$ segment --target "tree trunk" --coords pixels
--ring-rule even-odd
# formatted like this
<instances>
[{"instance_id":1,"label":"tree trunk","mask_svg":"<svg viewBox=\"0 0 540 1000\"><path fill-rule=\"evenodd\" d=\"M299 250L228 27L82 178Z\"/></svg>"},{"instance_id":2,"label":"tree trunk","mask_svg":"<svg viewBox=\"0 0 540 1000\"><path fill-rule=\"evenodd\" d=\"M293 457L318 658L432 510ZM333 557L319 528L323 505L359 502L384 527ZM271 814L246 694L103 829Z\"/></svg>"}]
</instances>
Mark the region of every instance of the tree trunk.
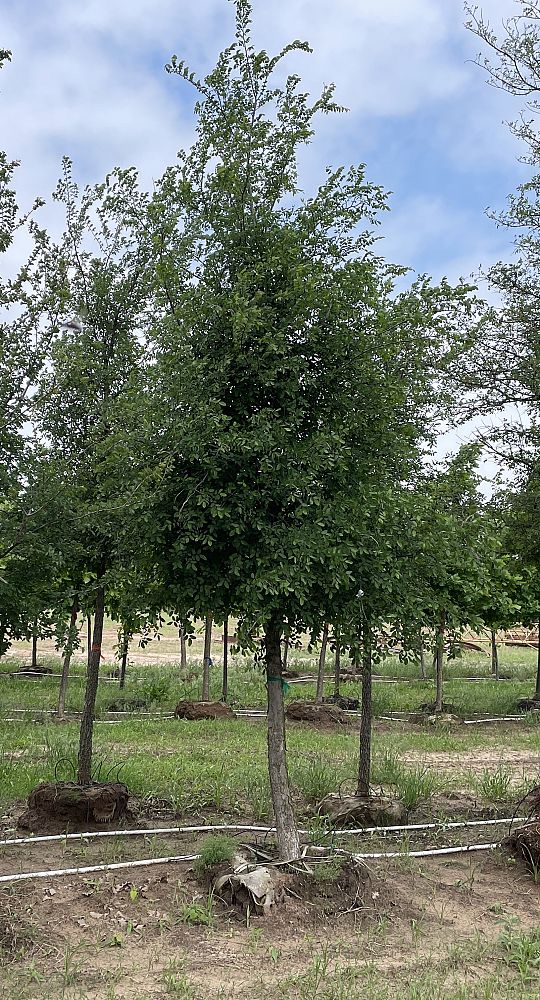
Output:
<instances>
[{"instance_id":1,"label":"tree trunk","mask_svg":"<svg viewBox=\"0 0 540 1000\"><path fill-rule=\"evenodd\" d=\"M496 680L500 679L499 678L499 661L497 644L496 637L496 631L492 629L491 632L491 666L493 675Z\"/></svg>"},{"instance_id":2,"label":"tree trunk","mask_svg":"<svg viewBox=\"0 0 540 1000\"><path fill-rule=\"evenodd\" d=\"M37 643L38 639L37 635L38 627L38 621L36 618L33 623L32 638L31 668L34 670L37 668Z\"/></svg>"},{"instance_id":3,"label":"tree trunk","mask_svg":"<svg viewBox=\"0 0 540 1000\"><path fill-rule=\"evenodd\" d=\"M335 650L334 673L334 698L337 700L340 696L340 671L341 667L340 646L340 633L339 628L335 628L335 640L336 646Z\"/></svg>"},{"instance_id":4,"label":"tree trunk","mask_svg":"<svg viewBox=\"0 0 540 1000\"><path fill-rule=\"evenodd\" d=\"M213 620L212 615L207 615L205 621L204 649L203 658L203 672L202 695L202 701L209 701L210 693L210 677L212 626Z\"/></svg>"},{"instance_id":5,"label":"tree trunk","mask_svg":"<svg viewBox=\"0 0 540 1000\"><path fill-rule=\"evenodd\" d=\"M536 686L534 698L535 701L540 701L540 623L538 629L538 636L537 659L537 669Z\"/></svg>"},{"instance_id":6,"label":"tree trunk","mask_svg":"<svg viewBox=\"0 0 540 1000\"><path fill-rule=\"evenodd\" d=\"M315 700L319 703L322 702L324 687L324 680L326 656L329 628L329 624L325 623L323 628L319 658L317 679L316 696Z\"/></svg>"},{"instance_id":7,"label":"tree trunk","mask_svg":"<svg viewBox=\"0 0 540 1000\"><path fill-rule=\"evenodd\" d=\"M126 671L129 648L129 638L127 630L124 625L123 630L123 637L121 661L119 681L119 688L122 689L125 687L125 683Z\"/></svg>"},{"instance_id":8,"label":"tree trunk","mask_svg":"<svg viewBox=\"0 0 540 1000\"><path fill-rule=\"evenodd\" d=\"M228 617L226 617L223 626L223 661L222 684L222 698L223 702L227 702L228 690Z\"/></svg>"},{"instance_id":9,"label":"tree trunk","mask_svg":"<svg viewBox=\"0 0 540 1000\"><path fill-rule=\"evenodd\" d=\"M78 594L75 594L73 599L70 618L70 622L64 654L61 681L60 679L59 697L57 711L57 719L63 719L65 712L65 704L69 672L71 659L77 635L77 628L76 626L79 607L78 602Z\"/></svg>"},{"instance_id":10,"label":"tree trunk","mask_svg":"<svg viewBox=\"0 0 540 1000\"><path fill-rule=\"evenodd\" d=\"M185 632L183 628L179 628L180 657L180 665L183 676L185 676L185 672L187 667L187 646Z\"/></svg>"},{"instance_id":11,"label":"tree trunk","mask_svg":"<svg viewBox=\"0 0 540 1000\"><path fill-rule=\"evenodd\" d=\"M91 783L92 750L94 717L101 655L104 615L104 587L99 585L96 595L94 613L94 628L91 649L91 657L90 664L87 668L87 674L84 704L80 730L77 779L80 784L87 785Z\"/></svg>"},{"instance_id":12,"label":"tree trunk","mask_svg":"<svg viewBox=\"0 0 540 1000\"><path fill-rule=\"evenodd\" d=\"M370 796L371 748L372 714L372 651L371 630L366 624L363 631L361 669L362 686L359 759L357 796Z\"/></svg>"},{"instance_id":13,"label":"tree trunk","mask_svg":"<svg viewBox=\"0 0 540 1000\"><path fill-rule=\"evenodd\" d=\"M90 668L91 660L92 638L92 620L91 615L88 615L87 620L87 664Z\"/></svg>"},{"instance_id":14,"label":"tree trunk","mask_svg":"<svg viewBox=\"0 0 540 1000\"><path fill-rule=\"evenodd\" d=\"M299 837L294 813L287 769L281 650L281 624L273 619L266 627L264 640L267 681L267 696L268 730L267 735L269 776L276 827L279 853L282 860L291 860L298 857L300 849Z\"/></svg>"},{"instance_id":15,"label":"tree trunk","mask_svg":"<svg viewBox=\"0 0 540 1000\"><path fill-rule=\"evenodd\" d=\"M435 712L442 712L443 704L443 675L444 653L445 621L445 614L443 613L439 624L436 630L435 665L436 689Z\"/></svg>"}]
</instances>

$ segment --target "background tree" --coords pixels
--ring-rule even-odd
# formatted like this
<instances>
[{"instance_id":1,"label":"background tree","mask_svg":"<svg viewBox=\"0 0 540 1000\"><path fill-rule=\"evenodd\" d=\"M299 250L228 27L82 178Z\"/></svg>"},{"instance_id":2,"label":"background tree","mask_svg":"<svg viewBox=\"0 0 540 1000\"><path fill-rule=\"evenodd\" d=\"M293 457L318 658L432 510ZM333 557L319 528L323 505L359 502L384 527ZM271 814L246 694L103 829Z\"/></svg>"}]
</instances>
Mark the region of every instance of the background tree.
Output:
<instances>
[{"instance_id":1,"label":"background tree","mask_svg":"<svg viewBox=\"0 0 540 1000\"><path fill-rule=\"evenodd\" d=\"M540 547L538 535L538 514L540 498L540 483L539 464L535 462L532 471L501 498L502 511L506 524L504 535L505 548L513 556L512 565L514 576L519 583L517 602L520 608L515 620L525 624L537 622L540 616ZM538 628L537 667L535 690L531 700L535 704L540 704L540 624Z\"/></svg>"},{"instance_id":2,"label":"background tree","mask_svg":"<svg viewBox=\"0 0 540 1000\"><path fill-rule=\"evenodd\" d=\"M133 530L139 483L129 457L129 428L138 422L134 410L139 384L138 375L144 353L144 333L149 292L146 246L140 235L140 218L144 216L145 199L139 192L134 171L114 171L103 183L79 192L72 178L71 165L67 159L55 196L66 208L66 231L57 252L65 274L64 307L74 319L65 323L52 348L50 362L39 380L33 416L47 451L49 478L63 494L69 491L74 509L65 530L76 534L83 554L73 576L87 580L85 611L94 613L92 651L88 663L85 698L80 735L78 778L83 785L91 781L92 736L107 591L121 575L124 562L122 540Z\"/></svg>"},{"instance_id":3,"label":"background tree","mask_svg":"<svg viewBox=\"0 0 540 1000\"><path fill-rule=\"evenodd\" d=\"M479 336L472 338L471 349L456 373L457 382L469 392L461 405L465 415L497 415L491 430L480 433L480 438L512 468L530 469L538 448L540 423L540 348L538 316L538 292L540 281L540 173L540 133L536 122L540 106L540 4L517 0L518 15L505 19L500 32L496 33L479 8L466 4L467 26L483 42L484 52L478 55L477 63L486 71L490 85L505 91L520 101L520 114L509 128L526 148L521 160L531 166L531 177L517 188L516 194L510 195L505 211L489 213L498 225L506 227L514 240L515 256L512 261L497 263L487 271L487 278L500 303L486 314L486 323Z\"/></svg>"}]
</instances>

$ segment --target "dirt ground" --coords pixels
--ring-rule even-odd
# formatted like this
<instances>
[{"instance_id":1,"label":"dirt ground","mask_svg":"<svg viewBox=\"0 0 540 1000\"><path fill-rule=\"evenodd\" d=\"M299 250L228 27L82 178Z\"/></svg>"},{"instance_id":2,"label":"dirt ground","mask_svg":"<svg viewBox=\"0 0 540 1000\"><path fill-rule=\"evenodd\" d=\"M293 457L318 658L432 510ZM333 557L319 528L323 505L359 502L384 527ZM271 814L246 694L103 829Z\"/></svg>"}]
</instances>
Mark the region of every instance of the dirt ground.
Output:
<instances>
[{"instance_id":1,"label":"dirt ground","mask_svg":"<svg viewBox=\"0 0 540 1000\"><path fill-rule=\"evenodd\" d=\"M231 905L217 894L212 898L190 863L180 862L35 879L0 886L0 977L7 1000L60 1000L153 1000L171 995L192 1000L273 1000L279 997L312 1000L423 996L404 991L413 976L458 977L489 974L503 929L511 924L525 933L540 926L540 887L521 861L498 849L471 854L367 861L348 883L339 879L298 879L290 885L285 904L271 917L255 916ZM178 834L153 837L150 828L145 836L62 841L0 847L0 876L198 853L204 834ZM479 829L411 834L407 839L410 849L497 840L506 834L506 828ZM158 802L136 809L125 825L132 828L178 825L173 812ZM451 799L432 802L432 809L457 814L483 815L470 796L455 794ZM403 850L403 841L365 840L351 843L351 851ZM22 803L2 817L2 838L25 835L14 827ZM332 992L332 978L345 968L349 987ZM390 975L396 992L372 993ZM188 825L198 817L183 817L181 825Z\"/></svg>"},{"instance_id":2,"label":"dirt ground","mask_svg":"<svg viewBox=\"0 0 540 1000\"><path fill-rule=\"evenodd\" d=\"M473 751L460 750L459 755L454 752L422 751L421 758L422 766L429 770L448 771L471 771L475 773L482 773L489 769L495 769L500 765L512 772L516 776L522 776L523 772L533 775L540 771L540 753L533 753L523 750L513 750L506 747L497 750L475 748ZM400 753L400 759L405 765L418 766L419 756L418 751Z\"/></svg>"},{"instance_id":3,"label":"dirt ground","mask_svg":"<svg viewBox=\"0 0 540 1000\"><path fill-rule=\"evenodd\" d=\"M129 650L129 662L135 664L173 662L180 659L179 641L173 629L168 629L159 641L152 641L143 649L138 644L138 636L134 637ZM117 628L109 625L104 628L103 636L102 659L103 664L118 664L114 648L118 642ZM6 655L6 659L17 659L27 656L30 663L31 646L29 642L14 642ZM59 656L52 638L38 641L38 658ZM190 648L189 656L203 656L203 635L196 635ZM86 626L80 632L80 647L74 658L84 658L87 652L86 641ZM218 628L213 631L212 638L216 651L222 640L222 630Z\"/></svg>"},{"instance_id":4,"label":"dirt ground","mask_svg":"<svg viewBox=\"0 0 540 1000\"><path fill-rule=\"evenodd\" d=\"M324 895L308 901L290 895L284 907L273 917L246 917L215 898L209 927L195 924L197 906L202 913L209 899L187 864L172 864L104 874L36 880L0 889L0 943L4 982L12 983L13 997L86 997L90 1000L149 1000L170 995L198 998L234 997L239 999L287 996L288 983L323 961L327 977L336 965L371 966L380 973L406 978L426 964L446 961L455 947L471 941L479 930L486 947L500 936L502 923L511 917L523 929L534 927L540 918L540 889L521 866L500 852L466 857L432 858L404 865L387 862L369 867L369 889L362 906L349 913L332 899L330 908L325 906ZM43 864L54 861L48 850L39 851L39 861Z\"/></svg>"}]
</instances>

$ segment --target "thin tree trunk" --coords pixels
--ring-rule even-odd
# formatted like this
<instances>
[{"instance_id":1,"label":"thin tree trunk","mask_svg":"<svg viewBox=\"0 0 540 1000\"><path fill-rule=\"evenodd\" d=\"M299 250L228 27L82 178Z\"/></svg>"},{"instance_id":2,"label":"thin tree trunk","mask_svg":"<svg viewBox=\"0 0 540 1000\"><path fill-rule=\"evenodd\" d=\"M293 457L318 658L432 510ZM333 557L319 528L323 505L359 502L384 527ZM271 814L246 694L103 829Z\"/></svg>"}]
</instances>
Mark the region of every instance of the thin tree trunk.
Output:
<instances>
[{"instance_id":1,"label":"thin tree trunk","mask_svg":"<svg viewBox=\"0 0 540 1000\"><path fill-rule=\"evenodd\" d=\"M226 617L223 626L223 662L222 685L222 701L226 703L228 694L228 617Z\"/></svg>"},{"instance_id":2,"label":"thin tree trunk","mask_svg":"<svg viewBox=\"0 0 540 1000\"><path fill-rule=\"evenodd\" d=\"M341 667L340 644L340 633L339 628L335 628L335 640L336 646L335 650L334 671L334 699L337 700L340 696L340 671Z\"/></svg>"},{"instance_id":3,"label":"thin tree trunk","mask_svg":"<svg viewBox=\"0 0 540 1000\"><path fill-rule=\"evenodd\" d=\"M122 689L125 687L125 683L126 671L129 648L129 635L124 625L123 627L123 638L119 682L119 688Z\"/></svg>"},{"instance_id":4,"label":"thin tree trunk","mask_svg":"<svg viewBox=\"0 0 540 1000\"><path fill-rule=\"evenodd\" d=\"M299 836L294 813L287 768L281 649L281 624L275 620L266 625L264 641L267 681L267 703L268 725L267 739L268 751L268 766L279 853L282 860L291 860L298 857L300 849Z\"/></svg>"},{"instance_id":5,"label":"thin tree trunk","mask_svg":"<svg viewBox=\"0 0 540 1000\"><path fill-rule=\"evenodd\" d=\"M187 667L187 648L185 632L183 628L179 628L180 657L180 665L182 674L185 676L185 672Z\"/></svg>"},{"instance_id":6,"label":"thin tree trunk","mask_svg":"<svg viewBox=\"0 0 540 1000\"><path fill-rule=\"evenodd\" d=\"M329 628L329 623L324 623L321 641L321 645L319 657L317 680L316 695L315 701L319 703L322 702L324 689L324 680L326 656Z\"/></svg>"},{"instance_id":7,"label":"thin tree trunk","mask_svg":"<svg viewBox=\"0 0 540 1000\"><path fill-rule=\"evenodd\" d=\"M290 638L288 635L284 637L283 644L282 668L283 674L287 670L288 662L288 657L290 645Z\"/></svg>"},{"instance_id":8,"label":"thin tree trunk","mask_svg":"<svg viewBox=\"0 0 540 1000\"><path fill-rule=\"evenodd\" d=\"M534 698L535 701L540 701L540 623L538 629L538 636L537 659L537 669L536 686Z\"/></svg>"},{"instance_id":9,"label":"thin tree trunk","mask_svg":"<svg viewBox=\"0 0 540 1000\"><path fill-rule=\"evenodd\" d=\"M92 636L92 620L91 615L88 615L87 620L87 664L90 668L91 660Z\"/></svg>"},{"instance_id":10,"label":"thin tree trunk","mask_svg":"<svg viewBox=\"0 0 540 1000\"><path fill-rule=\"evenodd\" d=\"M371 631L367 623L363 629L361 668L362 686L359 759L357 796L370 796L371 751L372 713L372 648Z\"/></svg>"},{"instance_id":11,"label":"thin tree trunk","mask_svg":"<svg viewBox=\"0 0 540 1000\"><path fill-rule=\"evenodd\" d=\"M492 629L491 632L491 666L494 679L499 680L499 661L497 643L496 631Z\"/></svg>"},{"instance_id":12,"label":"thin tree trunk","mask_svg":"<svg viewBox=\"0 0 540 1000\"><path fill-rule=\"evenodd\" d=\"M36 671L37 665L37 640L38 622L36 618L33 623L32 640L31 668Z\"/></svg>"},{"instance_id":13,"label":"thin tree trunk","mask_svg":"<svg viewBox=\"0 0 540 1000\"><path fill-rule=\"evenodd\" d=\"M87 669L87 674L84 704L80 730L77 779L80 784L87 785L91 783L91 772L94 716L101 656L104 616L104 586L99 586L96 593L94 613L94 628L91 649L91 657L90 664Z\"/></svg>"},{"instance_id":14,"label":"thin tree trunk","mask_svg":"<svg viewBox=\"0 0 540 1000\"><path fill-rule=\"evenodd\" d=\"M443 709L443 676L444 654L445 620L445 614L443 613L439 624L436 631L435 666L436 688L435 713L440 713Z\"/></svg>"},{"instance_id":15,"label":"thin tree trunk","mask_svg":"<svg viewBox=\"0 0 540 1000\"><path fill-rule=\"evenodd\" d=\"M205 621L204 649L203 660L203 672L202 695L202 701L209 701L210 689L210 676L212 625L213 621L212 615L207 615Z\"/></svg>"},{"instance_id":16,"label":"thin tree trunk","mask_svg":"<svg viewBox=\"0 0 540 1000\"><path fill-rule=\"evenodd\" d=\"M76 626L79 607L78 600L78 594L75 594L73 599L70 618L70 622L64 654L62 670L62 674L60 682L57 716L60 720L64 718L67 686L71 659L77 635L77 628Z\"/></svg>"}]
</instances>

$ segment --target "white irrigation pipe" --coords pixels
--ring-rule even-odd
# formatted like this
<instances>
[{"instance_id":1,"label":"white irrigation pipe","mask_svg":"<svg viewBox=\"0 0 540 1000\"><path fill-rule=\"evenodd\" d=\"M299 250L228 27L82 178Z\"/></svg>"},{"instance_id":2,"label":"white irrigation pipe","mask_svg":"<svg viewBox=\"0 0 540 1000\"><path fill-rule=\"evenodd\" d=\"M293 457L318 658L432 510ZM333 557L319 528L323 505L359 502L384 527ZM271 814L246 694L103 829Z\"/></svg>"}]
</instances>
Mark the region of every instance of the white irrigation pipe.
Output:
<instances>
[{"instance_id":1,"label":"white irrigation pipe","mask_svg":"<svg viewBox=\"0 0 540 1000\"><path fill-rule=\"evenodd\" d=\"M63 676L59 673L50 673L41 671L23 670L8 672L0 671L0 678L4 676L12 678L25 678L23 679L42 677L42 678L57 679ZM99 683L118 683L117 678L99 677ZM70 676L70 680L76 680L85 681L85 674L74 674Z\"/></svg>"},{"instance_id":2,"label":"white irrigation pipe","mask_svg":"<svg viewBox=\"0 0 540 1000\"><path fill-rule=\"evenodd\" d=\"M232 824L158 828L148 828L129 830L99 831L7 839L0 842L0 847L85 839L93 839L128 836L154 836L190 833L200 833L220 831L261 833L266 834L276 832L274 827ZM328 834L332 836L346 836L379 833L398 832L438 829L443 830L460 828L509 824L526 821L527 817L518 816L514 817L469 821L459 821L364 828L329 830ZM307 829L300 829L299 834L306 835L313 832Z\"/></svg>"},{"instance_id":3,"label":"white irrigation pipe","mask_svg":"<svg viewBox=\"0 0 540 1000\"><path fill-rule=\"evenodd\" d=\"M179 862L193 861L198 859L200 855L173 856L107 864L55 870L22 873L0 877L0 884L4 884L29 880L37 878L48 878L66 875L77 875L161 864ZM401 857L423 857L490 850L500 847L499 843L484 844L417 851L364 853L350 855L356 860L383 859L391 859Z\"/></svg>"},{"instance_id":4,"label":"white irrigation pipe","mask_svg":"<svg viewBox=\"0 0 540 1000\"><path fill-rule=\"evenodd\" d=\"M520 716L497 717L467 720L462 720L462 724L467 725L473 725L487 723L521 721L525 721L526 716L524 714ZM407 717L389 716L381 716L378 718L382 721L386 721L407 723L409 721ZM408 715L424 715L424 713L418 713L412 712ZM428 718L427 713L424 718Z\"/></svg>"},{"instance_id":5,"label":"white irrigation pipe","mask_svg":"<svg viewBox=\"0 0 540 1000\"><path fill-rule=\"evenodd\" d=\"M423 857L439 855L447 855L457 853L467 853L477 851L481 851L492 850L500 846L499 842L493 843L452 847L414 851L365 853L352 855L353 859L360 860L405 857Z\"/></svg>"},{"instance_id":6,"label":"white irrigation pipe","mask_svg":"<svg viewBox=\"0 0 540 1000\"><path fill-rule=\"evenodd\" d=\"M37 878L45 878L64 875L77 875L105 871L161 864L172 862L189 861L197 860L200 855L191 855L187 856L174 856L98 865L75 868L34 872L3 876L0 877L0 883L4 884L9 883Z\"/></svg>"},{"instance_id":7,"label":"white irrigation pipe","mask_svg":"<svg viewBox=\"0 0 540 1000\"><path fill-rule=\"evenodd\" d=\"M468 720L463 720L464 725L470 725L486 723L503 722L524 721L526 716L522 715L523 716L513 716L476 719Z\"/></svg>"}]
</instances>

